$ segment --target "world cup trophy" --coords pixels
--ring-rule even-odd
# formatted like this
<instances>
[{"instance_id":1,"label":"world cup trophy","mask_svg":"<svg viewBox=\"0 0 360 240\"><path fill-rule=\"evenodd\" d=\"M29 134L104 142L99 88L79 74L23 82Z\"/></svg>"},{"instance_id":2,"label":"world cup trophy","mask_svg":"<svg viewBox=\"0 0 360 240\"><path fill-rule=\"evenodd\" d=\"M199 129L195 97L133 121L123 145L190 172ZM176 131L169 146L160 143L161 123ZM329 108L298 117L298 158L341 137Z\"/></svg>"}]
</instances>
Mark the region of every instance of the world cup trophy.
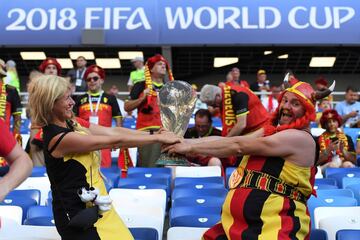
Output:
<instances>
[{"instance_id":1,"label":"world cup trophy","mask_svg":"<svg viewBox=\"0 0 360 240\"><path fill-rule=\"evenodd\" d=\"M158 103L160 108L160 112L162 124L164 129L174 132L177 136L182 137L185 133L187 129L190 118L194 110L195 104L197 99L196 92L192 89L191 85L183 81L176 80L168 82L162 87L158 94ZM166 153L162 153L156 163L157 165L164 166L189 166L190 164L184 156L170 156Z\"/></svg>"}]
</instances>

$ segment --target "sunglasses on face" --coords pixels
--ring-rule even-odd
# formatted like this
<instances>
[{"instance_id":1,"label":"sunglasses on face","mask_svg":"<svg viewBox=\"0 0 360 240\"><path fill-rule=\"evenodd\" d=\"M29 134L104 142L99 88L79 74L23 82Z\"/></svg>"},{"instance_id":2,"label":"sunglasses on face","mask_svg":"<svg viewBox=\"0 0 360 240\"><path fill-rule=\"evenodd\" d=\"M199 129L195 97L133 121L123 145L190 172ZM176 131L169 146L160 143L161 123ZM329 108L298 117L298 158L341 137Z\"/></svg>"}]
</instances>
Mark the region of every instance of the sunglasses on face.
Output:
<instances>
[{"instance_id":1,"label":"sunglasses on face","mask_svg":"<svg viewBox=\"0 0 360 240\"><path fill-rule=\"evenodd\" d=\"M86 82L90 82L92 80L96 81L95 82L99 80L99 77L97 76L93 76L95 77L90 77L86 79Z\"/></svg>"}]
</instances>

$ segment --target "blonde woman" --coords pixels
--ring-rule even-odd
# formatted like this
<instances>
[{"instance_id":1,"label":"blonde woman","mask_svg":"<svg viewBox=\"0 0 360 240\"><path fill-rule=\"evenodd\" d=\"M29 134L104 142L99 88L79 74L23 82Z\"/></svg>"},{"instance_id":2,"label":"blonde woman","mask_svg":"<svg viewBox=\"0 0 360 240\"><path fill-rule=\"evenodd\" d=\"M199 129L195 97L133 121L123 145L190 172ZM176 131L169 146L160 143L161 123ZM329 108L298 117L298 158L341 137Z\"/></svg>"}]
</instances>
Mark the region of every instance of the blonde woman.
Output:
<instances>
[{"instance_id":1,"label":"blonde woman","mask_svg":"<svg viewBox=\"0 0 360 240\"><path fill-rule=\"evenodd\" d=\"M92 124L79 125L73 117L73 110L74 102L71 97L70 82L64 78L53 75L44 75L32 81L29 90L29 101L32 120L43 129L45 164L51 185L53 200L53 210L56 227L63 240L70 239L120 239L124 240L133 239L131 234L112 207L99 169L100 160L98 150L109 148L132 147L159 142L169 144L179 142L179 140L174 134L166 132L161 134L149 134L149 132L135 131L122 128L107 128ZM96 218L94 218L92 209L96 209Z\"/></svg>"}]
</instances>

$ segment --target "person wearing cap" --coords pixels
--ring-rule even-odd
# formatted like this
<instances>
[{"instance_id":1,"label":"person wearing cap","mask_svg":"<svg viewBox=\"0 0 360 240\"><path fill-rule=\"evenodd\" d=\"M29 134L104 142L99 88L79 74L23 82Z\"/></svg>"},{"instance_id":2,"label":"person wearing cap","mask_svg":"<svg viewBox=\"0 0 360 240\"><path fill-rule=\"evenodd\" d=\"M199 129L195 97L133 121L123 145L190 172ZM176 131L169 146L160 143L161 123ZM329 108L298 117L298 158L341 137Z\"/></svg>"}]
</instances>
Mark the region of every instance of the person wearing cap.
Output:
<instances>
[{"instance_id":1,"label":"person wearing cap","mask_svg":"<svg viewBox=\"0 0 360 240\"><path fill-rule=\"evenodd\" d=\"M173 77L171 70L167 61L162 55L158 54L148 59L145 65L145 81L142 81L135 84L130 93L130 99L125 102L125 111L132 111L137 108L138 112L138 116L136 124L136 129L144 131L150 131L150 133L159 130L161 126L160 109L157 102L157 92L163 87L166 73L168 73L169 80L172 81ZM155 161L159 158L161 150L159 144L154 144L152 145L146 146L139 148L139 158L138 165L142 167L155 167Z\"/></svg>"},{"instance_id":2,"label":"person wearing cap","mask_svg":"<svg viewBox=\"0 0 360 240\"><path fill-rule=\"evenodd\" d=\"M19 144L22 145L22 138L20 133L21 123L21 119L22 107L20 97L18 92L15 87L9 85L4 83L3 78L7 76L6 67L5 62L0 58L0 118L4 120L6 125L9 130L10 128L11 116L13 119L13 135ZM2 158L0 158L0 166L5 166L7 165L6 161Z\"/></svg>"},{"instance_id":3,"label":"person wearing cap","mask_svg":"<svg viewBox=\"0 0 360 240\"><path fill-rule=\"evenodd\" d=\"M338 168L339 167L349 168L350 167L355 167L356 161L356 155L353 141L352 141L351 137L338 130L338 128L342 125L342 121L341 117L336 110L330 109L324 111L320 120L321 125L326 131L320 135L318 140L320 148L319 162L318 163L321 167L322 171L323 170L328 167Z\"/></svg>"},{"instance_id":4,"label":"person wearing cap","mask_svg":"<svg viewBox=\"0 0 360 240\"><path fill-rule=\"evenodd\" d=\"M135 57L135 58L131 60L131 62L135 68L137 70L132 71L130 74L130 76L127 84L128 86L129 92L131 92L132 87L137 83L143 81L145 81L144 68L144 61L143 57Z\"/></svg>"},{"instance_id":5,"label":"person wearing cap","mask_svg":"<svg viewBox=\"0 0 360 240\"><path fill-rule=\"evenodd\" d=\"M76 60L76 68L72 69L68 71L66 76L69 77L72 84L75 85L75 92L83 92L87 91L87 85L84 76L86 69L87 62L84 56L78 56Z\"/></svg>"},{"instance_id":6,"label":"person wearing cap","mask_svg":"<svg viewBox=\"0 0 360 240\"><path fill-rule=\"evenodd\" d=\"M252 134L245 136L225 137L210 137L199 140L185 140L181 143L166 147L162 150L172 154L201 154L219 157L224 157L236 154L245 156L238 167L232 174L229 180L229 191L222 208L221 221L204 233L202 240L226 239L290 239L294 235L298 239L307 239L310 233L310 216L307 207L307 199L315 193L314 184L316 169L315 165L317 160L316 142L310 132L309 125L315 118L315 101L328 95L334 89L334 85L325 91L320 92L314 91L310 84L303 82L299 82L294 85L288 85L280 97L280 105L274 113L270 123Z\"/></svg>"},{"instance_id":7,"label":"person wearing cap","mask_svg":"<svg viewBox=\"0 0 360 240\"><path fill-rule=\"evenodd\" d=\"M122 115L116 98L114 95L110 95L103 91L102 86L105 80L105 73L104 69L96 65L92 65L87 68L84 74L85 79L87 84L88 92L80 96L76 99L76 103L74 107L74 111L75 115L93 124L97 124L101 126L110 127L112 126L112 119L114 119L117 127L120 127L122 123ZM101 166L104 167L111 167L111 149L103 149L101 152L102 159Z\"/></svg>"},{"instance_id":8,"label":"person wearing cap","mask_svg":"<svg viewBox=\"0 0 360 240\"><path fill-rule=\"evenodd\" d=\"M8 60L6 63L6 68L7 76L3 78L3 82L4 80L5 84L7 84L16 88L19 94L20 92L20 82L16 68L16 64L15 61L11 60Z\"/></svg>"},{"instance_id":9,"label":"person wearing cap","mask_svg":"<svg viewBox=\"0 0 360 240\"><path fill-rule=\"evenodd\" d=\"M270 91L270 82L271 81L267 80L267 75L265 70L261 69L257 71L257 78L255 83L254 81L251 85L250 83L250 89L254 92L266 92ZM258 96L260 97L258 98L263 98L267 95L264 94L262 94Z\"/></svg>"},{"instance_id":10,"label":"person wearing cap","mask_svg":"<svg viewBox=\"0 0 360 240\"><path fill-rule=\"evenodd\" d=\"M59 62L54 58L48 57L41 63L39 67L39 71L46 75L54 75L61 76L62 67L61 66Z\"/></svg>"},{"instance_id":11,"label":"person wearing cap","mask_svg":"<svg viewBox=\"0 0 360 240\"><path fill-rule=\"evenodd\" d=\"M230 73L231 79L229 77L229 80L227 75L227 79L225 83L226 84L230 86L234 87L238 86L245 87L249 88L249 85L247 81L245 80L240 80L240 77L241 73L239 68L235 67L231 69Z\"/></svg>"}]
</instances>

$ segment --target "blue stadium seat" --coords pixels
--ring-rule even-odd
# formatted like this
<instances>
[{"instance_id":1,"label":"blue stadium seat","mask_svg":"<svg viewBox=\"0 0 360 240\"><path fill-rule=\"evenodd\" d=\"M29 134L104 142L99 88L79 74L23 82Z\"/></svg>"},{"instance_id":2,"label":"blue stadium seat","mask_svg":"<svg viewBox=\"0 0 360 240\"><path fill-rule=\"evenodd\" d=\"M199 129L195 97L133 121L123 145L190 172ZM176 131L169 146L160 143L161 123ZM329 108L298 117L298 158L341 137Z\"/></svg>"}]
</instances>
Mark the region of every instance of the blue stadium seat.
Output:
<instances>
[{"instance_id":1,"label":"blue stadium seat","mask_svg":"<svg viewBox=\"0 0 360 240\"><path fill-rule=\"evenodd\" d=\"M162 189L166 191L168 198L170 195L171 190L170 188L168 180L163 178L120 178L117 186L118 188L135 189Z\"/></svg>"},{"instance_id":2,"label":"blue stadium seat","mask_svg":"<svg viewBox=\"0 0 360 240\"><path fill-rule=\"evenodd\" d=\"M229 167L227 168L226 169L226 188L228 188L228 182L230 177L232 173L236 168L234 167Z\"/></svg>"},{"instance_id":3,"label":"blue stadium seat","mask_svg":"<svg viewBox=\"0 0 360 240\"><path fill-rule=\"evenodd\" d=\"M360 184L360 177L344 177L342 180L342 184L343 188L345 188L349 185L358 184Z\"/></svg>"},{"instance_id":4,"label":"blue stadium seat","mask_svg":"<svg viewBox=\"0 0 360 240\"><path fill-rule=\"evenodd\" d=\"M354 194L355 199L357 199L359 205L360 203L360 182L359 184L355 184L347 185L346 188L352 190Z\"/></svg>"},{"instance_id":5,"label":"blue stadium seat","mask_svg":"<svg viewBox=\"0 0 360 240\"><path fill-rule=\"evenodd\" d=\"M32 189L30 190L14 190L9 193L1 203L0 201L0 205L9 205L20 206L23 210L23 217L22 219L24 220L27 214L28 209L32 206L38 205L40 202L40 192L41 191Z\"/></svg>"},{"instance_id":6,"label":"blue stadium seat","mask_svg":"<svg viewBox=\"0 0 360 240\"><path fill-rule=\"evenodd\" d=\"M221 212L221 207L178 207L174 208L171 208L169 215L170 223L170 227L180 226L187 227L210 227L216 224L220 220Z\"/></svg>"},{"instance_id":7,"label":"blue stadium seat","mask_svg":"<svg viewBox=\"0 0 360 240\"><path fill-rule=\"evenodd\" d=\"M37 218L33 218L25 219L24 224L25 225L42 226L55 226L55 223L53 217L35 217Z\"/></svg>"},{"instance_id":8,"label":"blue stadium seat","mask_svg":"<svg viewBox=\"0 0 360 240\"><path fill-rule=\"evenodd\" d=\"M127 174L127 178L143 178L147 179L154 178L158 178L167 179L168 183L168 186L171 186L172 177L172 173L170 168L149 168L136 167L132 168L129 168Z\"/></svg>"},{"instance_id":9,"label":"blue stadium seat","mask_svg":"<svg viewBox=\"0 0 360 240\"><path fill-rule=\"evenodd\" d=\"M186 177L178 177L174 179L174 186L175 188L183 185L194 184L212 183L221 184L224 186L224 181L223 177L202 177L198 178Z\"/></svg>"},{"instance_id":10,"label":"blue stadium seat","mask_svg":"<svg viewBox=\"0 0 360 240\"><path fill-rule=\"evenodd\" d=\"M179 198L175 199L172 203L172 207L188 207L193 206L193 207L197 206L202 207L220 207L223 205L225 198L221 197L211 196L197 196L199 197L193 196L195 197L189 197Z\"/></svg>"},{"instance_id":11,"label":"blue stadium seat","mask_svg":"<svg viewBox=\"0 0 360 240\"><path fill-rule=\"evenodd\" d=\"M164 174L167 176L171 176L171 170L172 169L163 167L161 168L149 168L135 167L133 168L129 168L127 173L128 175L128 177L134 174L137 175L137 174L141 174L145 176L146 177L150 177L158 175L159 176L163 174Z\"/></svg>"},{"instance_id":12,"label":"blue stadium seat","mask_svg":"<svg viewBox=\"0 0 360 240\"><path fill-rule=\"evenodd\" d=\"M190 183L186 184L183 184L179 186L175 187L177 188L194 189L223 189L225 188L223 184L215 183Z\"/></svg>"},{"instance_id":13,"label":"blue stadium seat","mask_svg":"<svg viewBox=\"0 0 360 240\"><path fill-rule=\"evenodd\" d=\"M110 168L101 167L100 171L104 174L107 173L115 173L119 175L120 177L121 171L117 166L114 167L108 167Z\"/></svg>"},{"instance_id":14,"label":"blue stadium seat","mask_svg":"<svg viewBox=\"0 0 360 240\"><path fill-rule=\"evenodd\" d=\"M321 229L312 229L310 232L310 240L328 240L328 237L326 231L325 231Z\"/></svg>"},{"instance_id":15,"label":"blue stadium seat","mask_svg":"<svg viewBox=\"0 0 360 240\"><path fill-rule=\"evenodd\" d=\"M44 167L34 167L32 170L32 172L30 176L31 177L42 177L47 176L46 168Z\"/></svg>"},{"instance_id":16,"label":"blue stadium seat","mask_svg":"<svg viewBox=\"0 0 360 240\"><path fill-rule=\"evenodd\" d=\"M360 128L348 128L346 127L343 129L345 134L350 136L353 141L355 147L356 147L357 139L357 138L360 134Z\"/></svg>"},{"instance_id":17,"label":"blue stadium seat","mask_svg":"<svg viewBox=\"0 0 360 240\"><path fill-rule=\"evenodd\" d=\"M53 212L51 207L47 206L32 206L28 209L26 218L28 219L32 218L43 217L53 217Z\"/></svg>"},{"instance_id":18,"label":"blue stadium seat","mask_svg":"<svg viewBox=\"0 0 360 240\"><path fill-rule=\"evenodd\" d=\"M129 228L129 229L135 240L158 240L159 238L157 230L153 228Z\"/></svg>"},{"instance_id":19,"label":"blue stadium seat","mask_svg":"<svg viewBox=\"0 0 360 240\"><path fill-rule=\"evenodd\" d=\"M175 188L172 194L172 200L174 200L180 198L188 197L207 196L211 196L225 198L227 194L227 190L225 189L191 189Z\"/></svg>"},{"instance_id":20,"label":"blue stadium seat","mask_svg":"<svg viewBox=\"0 0 360 240\"><path fill-rule=\"evenodd\" d=\"M333 174L344 173L360 173L360 168L358 167L354 167L356 168L326 168L325 171L325 178L327 178L331 175Z\"/></svg>"},{"instance_id":21,"label":"blue stadium seat","mask_svg":"<svg viewBox=\"0 0 360 240\"><path fill-rule=\"evenodd\" d=\"M360 239L360 230L338 230L336 234L336 240L353 240Z\"/></svg>"},{"instance_id":22,"label":"blue stadium seat","mask_svg":"<svg viewBox=\"0 0 360 240\"><path fill-rule=\"evenodd\" d=\"M323 190L334 189L338 189L338 186L323 184L319 184L321 185L314 185L314 189L317 190Z\"/></svg>"},{"instance_id":23,"label":"blue stadium seat","mask_svg":"<svg viewBox=\"0 0 360 240\"><path fill-rule=\"evenodd\" d=\"M343 182L343 178L348 177L360 177L360 172L353 172L343 171L345 172L336 173L328 175L327 178L332 178L336 180L337 184L340 187L338 188L343 188L342 184Z\"/></svg>"},{"instance_id":24,"label":"blue stadium seat","mask_svg":"<svg viewBox=\"0 0 360 240\"><path fill-rule=\"evenodd\" d=\"M334 197L332 196L347 197L354 198L354 194L352 190L348 189L325 189L323 190L317 190L317 196L320 197Z\"/></svg>"},{"instance_id":25,"label":"blue stadium seat","mask_svg":"<svg viewBox=\"0 0 360 240\"><path fill-rule=\"evenodd\" d=\"M336 186L336 180L334 179L323 178L319 179L315 179L315 185L320 185L324 184L328 185L332 185Z\"/></svg>"},{"instance_id":26,"label":"blue stadium seat","mask_svg":"<svg viewBox=\"0 0 360 240\"><path fill-rule=\"evenodd\" d=\"M335 196L328 196L330 195L320 196L318 194L318 197L311 196L309 200L308 201L308 207L311 219L312 226L313 228L315 227L314 216L314 209L318 207L331 207L352 206L357 206L357 201L356 199L351 197ZM325 191L332 191L330 190L322 190ZM342 189L337 189L340 190L344 190Z\"/></svg>"}]
</instances>

